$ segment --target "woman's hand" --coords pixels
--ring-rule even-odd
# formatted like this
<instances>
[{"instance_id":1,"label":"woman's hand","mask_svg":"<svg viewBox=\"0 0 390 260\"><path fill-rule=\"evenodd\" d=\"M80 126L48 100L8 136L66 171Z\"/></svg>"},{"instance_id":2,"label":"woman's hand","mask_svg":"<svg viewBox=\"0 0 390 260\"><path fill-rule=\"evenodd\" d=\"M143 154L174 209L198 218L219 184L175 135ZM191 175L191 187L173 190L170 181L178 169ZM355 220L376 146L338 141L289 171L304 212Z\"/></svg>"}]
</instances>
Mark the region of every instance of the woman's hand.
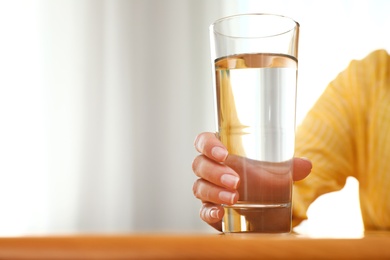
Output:
<instances>
[{"instance_id":1,"label":"woman's hand","mask_svg":"<svg viewBox=\"0 0 390 260\"><path fill-rule=\"evenodd\" d=\"M230 167L230 162L227 162L228 152L224 145L221 143L214 133L205 132L198 135L194 143L196 150L201 153L194 160L192 166L193 172L200 178L193 184L193 192L196 198L200 199L203 204L200 211L200 215L201 219L216 229L222 231L222 220L224 212L221 204L231 205L236 203L239 195L237 190L240 179L239 174ZM312 165L309 160L302 158L294 158L293 165L293 181L299 181L309 175ZM232 161L231 157L229 160Z\"/></svg>"}]
</instances>

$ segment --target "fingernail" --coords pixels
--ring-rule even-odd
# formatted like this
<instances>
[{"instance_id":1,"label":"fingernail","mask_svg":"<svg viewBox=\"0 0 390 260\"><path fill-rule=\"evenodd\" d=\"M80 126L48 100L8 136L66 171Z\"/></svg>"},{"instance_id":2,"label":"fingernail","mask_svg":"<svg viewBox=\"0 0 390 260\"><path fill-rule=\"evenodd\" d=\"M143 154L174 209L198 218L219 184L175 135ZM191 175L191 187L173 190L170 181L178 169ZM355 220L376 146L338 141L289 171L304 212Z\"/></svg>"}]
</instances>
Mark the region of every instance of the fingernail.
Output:
<instances>
[{"instance_id":1,"label":"fingernail","mask_svg":"<svg viewBox=\"0 0 390 260\"><path fill-rule=\"evenodd\" d=\"M219 194L219 198L223 201L229 204L233 204L234 202L234 201L236 194L231 192L225 191L221 191Z\"/></svg>"},{"instance_id":2,"label":"fingernail","mask_svg":"<svg viewBox=\"0 0 390 260\"><path fill-rule=\"evenodd\" d=\"M210 217L216 219L220 218L219 217L219 210L215 208L212 208L210 211Z\"/></svg>"},{"instance_id":3,"label":"fingernail","mask_svg":"<svg viewBox=\"0 0 390 260\"><path fill-rule=\"evenodd\" d=\"M238 177L231 174L226 174L222 175L220 180L222 184L229 188L236 189L239 181L239 179Z\"/></svg>"},{"instance_id":4,"label":"fingernail","mask_svg":"<svg viewBox=\"0 0 390 260\"><path fill-rule=\"evenodd\" d=\"M213 147L211 151L212 156L216 159L220 161L224 161L226 158L228 154L228 153L225 148L224 150L222 147L215 146L217 147Z\"/></svg>"}]
</instances>

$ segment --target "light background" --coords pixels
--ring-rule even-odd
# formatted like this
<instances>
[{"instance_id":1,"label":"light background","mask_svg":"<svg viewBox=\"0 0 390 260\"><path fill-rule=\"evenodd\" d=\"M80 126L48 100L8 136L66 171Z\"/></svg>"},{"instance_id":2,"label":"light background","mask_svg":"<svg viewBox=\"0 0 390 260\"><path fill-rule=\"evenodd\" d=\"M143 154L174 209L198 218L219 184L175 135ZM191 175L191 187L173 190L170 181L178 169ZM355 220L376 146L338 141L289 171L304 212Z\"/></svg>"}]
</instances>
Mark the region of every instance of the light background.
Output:
<instances>
[{"instance_id":1,"label":"light background","mask_svg":"<svg viewBox=\"0 0 390 260\"><path fill-rule=\"evenodd\" d=\"M341 0L337 1L277 1L157 0L0 0L0 235L84 233L170 232L215 232L198 218L200 203L192 196L192 184L195 178L191 170L191 163L196 154L192 144L197 132L215 130L209 54L208 27L211 22L223 16L246 12L264 12L284 14L297 20L301 26L299 65L297 120L298 124L329 82L353 59L361 59L374 49L390 47L390 36L386 30L390 25L390 2L384 0L358 1ZM314 203L309 212L310 220L301 227L302 231L314 236L360 236L362 231L356 179L349 179L346 188L339 192L326 195Z\"/></svg>"}]
</instances>

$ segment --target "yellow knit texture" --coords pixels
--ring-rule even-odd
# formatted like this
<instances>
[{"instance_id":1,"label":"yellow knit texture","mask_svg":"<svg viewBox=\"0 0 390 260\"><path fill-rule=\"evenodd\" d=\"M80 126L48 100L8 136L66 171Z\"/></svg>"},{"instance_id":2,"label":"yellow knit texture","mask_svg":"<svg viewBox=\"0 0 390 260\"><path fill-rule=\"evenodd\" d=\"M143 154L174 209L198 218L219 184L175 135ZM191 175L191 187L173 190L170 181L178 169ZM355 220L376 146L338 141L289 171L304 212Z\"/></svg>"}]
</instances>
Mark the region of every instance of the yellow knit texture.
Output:
<instances>
[{"instance_id":1,"label":"yellow knit texture","mask_svg":"<svg viewBox=\"0 0 390 260\"><path fill-rule=\"evenodd\" d=\"M293 196L294 218L294 226L307 217L306 213L310 204L322 194L339 190L345 185L346 178L350 176L355 177L359 182L359 194L363 221L366 230L379 229L390 229L390 58L387 52L383 50L376 50L360 61L355 60L350 63L347 69L340 73L328 86L297 130L296 143L296 156L309 158L313 164L312 173L304 180L295 183Z\"/></svg>"}]
</instances>

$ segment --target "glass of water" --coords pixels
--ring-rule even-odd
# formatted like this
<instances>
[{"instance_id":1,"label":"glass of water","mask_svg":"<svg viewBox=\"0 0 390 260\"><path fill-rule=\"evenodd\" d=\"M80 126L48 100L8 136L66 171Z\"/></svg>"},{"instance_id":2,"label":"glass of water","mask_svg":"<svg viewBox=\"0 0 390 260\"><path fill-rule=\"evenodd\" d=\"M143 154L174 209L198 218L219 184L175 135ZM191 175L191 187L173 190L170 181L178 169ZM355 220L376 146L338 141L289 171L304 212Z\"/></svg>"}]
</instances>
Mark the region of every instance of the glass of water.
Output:
<instances>
[{"instance_id":1,"label":"glass of water","mask_svg":"<svg viewBox=\"0 0 390 260\"><path fill-rule=\"evenodd\" d=\"M234 169L240 175L239 200L235 205L224 205L223 232L287 233L291 231L292 207L292 180L295 134L296 90L298 61L297 57L298 49L299 23L289 18L280 15L266 14L242 14L219 19L210 26L211 53L214 81L217 126L219 138L228 149L229 155L225 163Z\"/></svg>"}]
</instances>

